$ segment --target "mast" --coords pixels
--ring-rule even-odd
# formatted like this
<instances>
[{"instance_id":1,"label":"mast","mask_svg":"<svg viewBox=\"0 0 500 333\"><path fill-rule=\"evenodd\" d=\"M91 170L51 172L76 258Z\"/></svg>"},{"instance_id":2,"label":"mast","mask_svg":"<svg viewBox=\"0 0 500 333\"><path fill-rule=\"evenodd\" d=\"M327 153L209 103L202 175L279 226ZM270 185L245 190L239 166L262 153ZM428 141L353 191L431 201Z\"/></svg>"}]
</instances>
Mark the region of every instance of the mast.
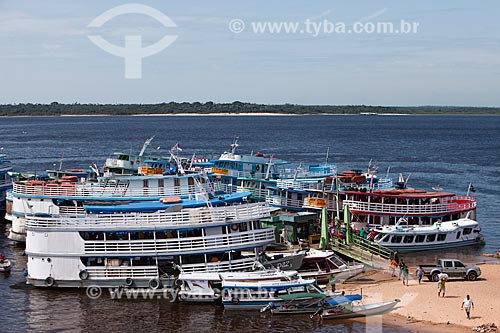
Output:
<instances>
[{"instance_id":1,"label":"mast","mask_svg":"<svg viewBox=\"0 0 500 333\"><path fill-rule=\"evenodd\" d=\"M237 142L238 141L238 137L236 136L235 135L233 143L230 146L230 153L233 154L234 154L237 147L239 146Z\"/></svg>"},{"instance_id":2,"label":"mast","mask_svg":"<svg viewBox=\"0 0 500 333\"><path fill-rule=\"evenodd\" d=\"M271 155L269 159L267 170L265 175L265 179L267 180L269 179L270 171L271 168L273 164L272 165L272 160L273 156Z\"/></svg>"},{"instance_id":3,"label":"mast","mask_svg":"<svg viewBox=\"0 0 500 333\"><path fill-rule=\"evenodd\" d=\"M154 138L155 136L150 137L152 138L147 139L144 143L140 152L138 156L142 157L145 151L151 142Z\"/></svg>"}]
</instances>

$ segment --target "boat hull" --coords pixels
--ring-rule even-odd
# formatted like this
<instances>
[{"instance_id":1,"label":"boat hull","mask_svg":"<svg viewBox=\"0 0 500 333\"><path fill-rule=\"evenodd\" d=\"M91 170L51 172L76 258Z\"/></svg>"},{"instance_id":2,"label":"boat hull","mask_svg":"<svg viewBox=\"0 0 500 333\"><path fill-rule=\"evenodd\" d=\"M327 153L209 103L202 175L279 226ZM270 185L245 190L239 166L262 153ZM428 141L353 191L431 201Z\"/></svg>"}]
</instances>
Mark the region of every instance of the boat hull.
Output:
<instances>
[{"instance_id":1,"label":"boat hull","mask_svg":"<svg viewBox=\"0 0 500 333\"><path fill-rule=\"evenodd\" d=\"M322 314L322 318L327 319L344 319L349 318L362 317L382 314L390 311L398 304L399 300L398 299L391 301L387 302L356 306L352 306L352 309L348 310L348 312L344 312L345 310L345 305L340 305L331 310L326 311Z\"/></svg>"}]
</instances>

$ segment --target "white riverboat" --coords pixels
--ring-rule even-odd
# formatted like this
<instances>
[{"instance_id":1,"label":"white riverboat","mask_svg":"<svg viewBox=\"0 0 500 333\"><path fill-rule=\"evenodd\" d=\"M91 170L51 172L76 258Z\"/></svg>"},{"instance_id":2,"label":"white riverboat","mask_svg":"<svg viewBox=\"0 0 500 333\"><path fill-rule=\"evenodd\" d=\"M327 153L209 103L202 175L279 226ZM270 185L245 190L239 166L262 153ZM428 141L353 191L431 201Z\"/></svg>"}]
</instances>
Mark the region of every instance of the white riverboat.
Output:
<instances>
[{"instance_id":1,"label":"white riverboat","mask_svg":"<svg viewBox=\"0 0 500 333\"><path fill-rule=\"evenodd\" d=\"M105 204L139 202L150 201L158 201L163 198L174 197L184 199L189 199L199 195L208 196L215 192L214 185L204 176L200 174L176 174L172 175L126 176L111 176L99 177L97 181L74 182L76 181L64 182L59 181L49 182L37 180L14 182L11 198L13 207L8 211L12 226L8 237L13 240L24 242L26 235L25 226L25 218L27 214L44 216L54 214L80 214L85 213L85 205L97 202Z\"/></svg>"},{"instance_id":2,"label":"white riverboat","mask_svg":"<svg viewBox=\"0 0 500 333\"><path fill-rule=\"evenodd\" d=\"M251 267L247 266L241 267L242 271L228 271L225 265L218 262L207 264L205 272L199 272L181 273L178 277L176 281L178 288L177 299L181 301L192 301L196 302L205 301L216 301L221 299L222 281L238 281L242 282L249 281L257 282L268 281L288 281L299 278L297 271L282 271L274 269L265 269L257 261L251 260L246 263L254 262Z\"/></svg>"},{"instance_id":3,"label":"white riverboat","mask_svg":"<svg viewBox=\"0 0 500 333\"><path fill-rule=\"evenodd\" d=\"M124 287L150 288L171 287L181 272L204 272L212 270L215 262L226 271L252 269L254 260L241 257L241 250L254 250L256 255L268 244L275 241L273 228L262 229L259 220L270 215L270 208L262 203L228 206L185 209L179 212L134 213L122 214L76 214L66 215L54 214L44 217L33 215L26 215L27 240L26 245L28 283L36 286L55 287L83 287L93 285L104 287Z\"/></svg>"},{"instance_id":4,"label":"white riverboat","mask_svg":"<svg viewBox=\"0 0 500 333\"><path fill-rule=\"evenodd\" d=\"M443 222L436 222L430 226L408 225L408 221L404 219L400 219L396 225L390 226L385 226L375 229L378 233L374 242L399 252L407 252L427 250L433 250L482 244L484 241L479 223L467 217L456 220Z\"/></svg>"},{"instance_id":5,"label":"white riverboat","mask_svg":"<svg viewBox=\"0 0 500 333\"><path fill-rule=\"evenodd\" d=\"M11 162L6 159L6 155L4 154L0 154L0 210L4 210L5 208L6 192L10 189L12 188L12 183L10 178L8 174L8 172L12 170L12 166Z\"/></svg>"}]
</instances>

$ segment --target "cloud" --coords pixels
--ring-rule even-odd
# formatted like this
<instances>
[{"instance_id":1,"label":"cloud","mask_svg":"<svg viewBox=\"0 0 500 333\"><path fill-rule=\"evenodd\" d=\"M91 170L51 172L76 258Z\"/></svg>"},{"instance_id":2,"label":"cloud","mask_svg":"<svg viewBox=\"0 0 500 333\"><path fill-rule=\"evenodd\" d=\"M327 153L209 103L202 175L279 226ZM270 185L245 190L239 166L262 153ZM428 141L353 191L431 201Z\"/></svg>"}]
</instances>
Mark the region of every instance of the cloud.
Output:
<instances>
[{"instance_id":1,"label":"cloud","mask_svg":"<svg viewBox=\"0 0 500 333\"><path fill-rule=\"evenodd\" d=\"M372 13L367 16L361 18L356 21L358 22L367 22L372 20L380 16L386 12L387 10L387 8L383 8L381 9L376 11Z\"/></svg>"},{"instance_id":2,"label":"cloud","mask_svg":"<svg viewBox=\"0 0 500 333\"><path fill-rule=\"evenodd\" d=\"M14 15L10 14L6 15L1 15L0 19L2 23L0 26L0 33L7 34L15 33L16 34L35 35L54 36L70 36L83 35L85 32L85 26L84 21L80 18L76 19L72 18L57 19L39 18L28 16L24 14Z\"/></svg>"},{"instance_id":3,"label":"cloud","mask_svg":"<svg viewBox=\"0 0 500 333\"><path fill-rule=\"evenodd\" d=\"M328 9L315 16L309 18L311 19L309 20L316 21L324 17L329 16L333 13L333 9Z\"/></svg>"}]
</instances>

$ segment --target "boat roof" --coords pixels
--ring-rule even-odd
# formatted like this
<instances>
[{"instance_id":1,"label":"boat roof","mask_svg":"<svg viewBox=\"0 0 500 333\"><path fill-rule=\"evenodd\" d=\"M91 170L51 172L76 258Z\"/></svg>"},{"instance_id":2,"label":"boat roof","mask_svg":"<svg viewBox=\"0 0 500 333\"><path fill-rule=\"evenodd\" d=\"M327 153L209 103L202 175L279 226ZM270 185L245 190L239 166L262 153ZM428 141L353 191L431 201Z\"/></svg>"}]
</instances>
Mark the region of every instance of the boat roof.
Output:
<instances>
[{"instance_id":1,"label":"boat roof","mask_svg":"<svg viewBox=\"0 0 500 333\"><path fill-rule=\"evenodd\" d=\"M359 294L353 294L351 295L346 295L338 297L332 298L327 299L326 301L328 304L333 306L346 303L350 303L357 300L361 300L362 298L363 297Z\"/></svg>"},{"instance_id":2,"label":"boat roof","mask_svg":"<svg viewBox=\"0 0 500 333\"><path fill-rule=\"evenodd\" d=\"M170 203L164 203L160 201L144 201L119 203L118 202L106 205L101 205L98 203L94 203L90 202L84 203L83 207L86 211L106 213L121 212L153 212L165 210L173 206L178 206L179 209L186 208L191 208L202 207L208 204L204 199L188 199L179 197L177 202L174 200ZM250 196L252 192L239 192L237 193L225 194L216 196L210 200L210 203L215 206L227 203L241 202L246 197Z\"/></svg>"}]
</instances>

